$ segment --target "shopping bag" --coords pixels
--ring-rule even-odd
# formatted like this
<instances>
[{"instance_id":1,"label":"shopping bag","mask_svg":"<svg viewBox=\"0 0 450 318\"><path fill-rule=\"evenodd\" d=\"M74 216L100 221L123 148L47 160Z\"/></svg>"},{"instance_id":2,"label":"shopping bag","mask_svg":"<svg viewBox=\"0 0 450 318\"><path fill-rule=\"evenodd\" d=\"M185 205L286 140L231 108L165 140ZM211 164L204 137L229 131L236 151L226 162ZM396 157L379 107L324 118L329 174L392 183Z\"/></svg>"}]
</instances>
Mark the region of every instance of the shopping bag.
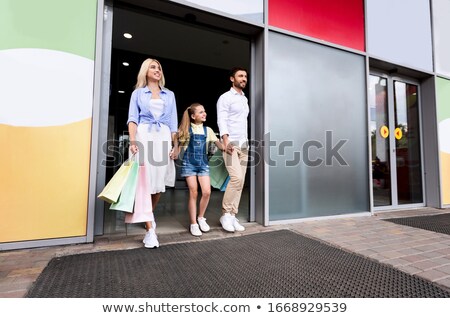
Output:
<instances>
[{"instance_id":1,"label":"shopping bag","mask_svg":"<svg viewBox=\"0 0 450 318\"><path fill-rule=\"evenodd\" d=\"M152 208L152 204L150 190L150 184L149 175L146 170L146 166L139 166L138 177L136 192L134 203L134 208L133 213L125 213L125 223L138 223L143 222L154 221L154 218Z\"/></svg>"},{"instance_id":2,"label":"shopping bag","mask_svg":"<svg viewBox=\"0 0 450 318\"><path fill-rule=\"evenodd\" d=\"M225 190L226 192L226 188L230 180L230 177L228 176L223 184L220 189L220 191L224 192Z\"/></svg>"},{"instance_id":3,"label":"shopping bag","mask_svg":"<svg viewBox=\"0 0 450 318\"><path fill-rule=\"evenodd\" d=\"M223 152L219 150L215 152L215 154L210 158L209 162L210 174L210 182L212 187L219 189L221 189L226 181L228 176L228 172L226 168L222 153Z\"/></svg>"},{"instance_id":4,"label":"shopping bag","mask_svg":"<svg viewBox=\"0 0 450 318\"><path fill-rule=\"evenodd\" d=\"M134 204L137 184L138 178L139 167L139 163L135 161L130 162L131 167L129 172L128 177L123 187L117 202L111 204L110 209L113 210L118 210L130 213L132 213Z\"/></svg>"},{"instance_id":5,"label":"shopping bag","mask_svg":"<svg viewBox=\"0 0 450 318\"><path fill-rule=\"evenodd\" d=\"M132 166L131 163L134 161L130 160L126 160L121 166L98 196L98 198L103 200L109 203L115 203L118 199L123 187L124 186Z\"/></svg>"}]
</instances>

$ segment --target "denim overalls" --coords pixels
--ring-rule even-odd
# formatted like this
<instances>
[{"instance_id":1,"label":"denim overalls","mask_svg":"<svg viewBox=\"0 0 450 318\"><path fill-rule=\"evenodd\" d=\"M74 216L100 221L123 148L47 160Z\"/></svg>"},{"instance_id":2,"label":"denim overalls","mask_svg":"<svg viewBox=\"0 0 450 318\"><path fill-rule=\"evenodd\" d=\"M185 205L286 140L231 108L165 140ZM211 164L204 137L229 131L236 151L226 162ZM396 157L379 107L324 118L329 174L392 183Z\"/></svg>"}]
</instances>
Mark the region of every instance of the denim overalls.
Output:
<instances>
[{"instance_id":1,"label":"denim overalls","mask_svg":"<svg viewBox=\"0 0 450 318\"><path fill-rule=\"evenodd\" d=\"M194 134L191 126L189 129L190 137L188 146L183 156L181 171L181 177L194 176L209 176L209 168L207 155L206 150L207 128L203 125L204 134Z\"/></svg>"}]
</instances>

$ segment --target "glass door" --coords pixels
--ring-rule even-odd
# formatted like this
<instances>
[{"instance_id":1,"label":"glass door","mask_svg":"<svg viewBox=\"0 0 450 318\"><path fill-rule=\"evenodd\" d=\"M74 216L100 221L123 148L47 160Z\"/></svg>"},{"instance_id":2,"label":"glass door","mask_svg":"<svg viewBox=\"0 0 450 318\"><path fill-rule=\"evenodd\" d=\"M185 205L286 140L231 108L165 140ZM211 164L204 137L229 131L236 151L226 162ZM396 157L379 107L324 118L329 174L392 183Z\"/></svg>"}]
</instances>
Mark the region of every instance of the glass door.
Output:
<instances>
[{"instance_id":1,"label":"glass door","mask_svg":"<svg viewBox=\"0 0 450 318\"><path fill-rule=\"evenodd\" d=\"M369 80L370 133L371 137L372 185L374 207L382 209L410 205L423 205L423 188L419 110L418 85L409 83L401 79L396 79L391 77L371 74Z\"/></svg>"}]
</instances>

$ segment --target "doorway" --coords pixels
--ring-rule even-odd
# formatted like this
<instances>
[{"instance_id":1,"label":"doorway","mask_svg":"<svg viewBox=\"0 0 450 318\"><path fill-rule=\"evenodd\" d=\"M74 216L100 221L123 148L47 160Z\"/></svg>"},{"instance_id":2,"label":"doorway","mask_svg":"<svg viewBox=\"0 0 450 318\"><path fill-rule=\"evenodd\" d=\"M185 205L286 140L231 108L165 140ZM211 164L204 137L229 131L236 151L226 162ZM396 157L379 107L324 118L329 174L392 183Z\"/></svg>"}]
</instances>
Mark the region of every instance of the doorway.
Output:
<instances>
[{"instance_id":1,"label":"doorway","mask_svg":"<svg viewBox=\"0 0 450 318\"><path fill-rule=\"evenodd\" d=\"M375 210L381 210L419 206L424 206L424 191L421 143L420 106L420 100L419 96L420 88L418 83L405 78L395 77L379 73L372 72L369 77L369 107L371 146L372 182L373 204Z\"/></svg>"},{"instance_id":2,"label":"doorway","mask_svg":"<svg viewBox=\"0 0 450 318\"><path fill-rule=\"evenodd\" d=\"M109 164L106 168L105 184L110 179L123 161L127 159L128 139L127 123L129 101L141 63L148 57L155 58L161 62L166 80L166 86L175 93L179 123L185 108L194 102L199 102L205 106L207 117L206 125L210 127L218 134L216 111L216 103L219 96L231 88L228 73L233 66L242 66L250 70L251 38L248 34L241 34L198 23L189 14L183 15L189 19L172 16L166 13L121 6L112 8L114 15L112 26L112 39L109 89L108 132L107 136ZM167 188L154 212L158 227L158 233L172 233L188 231L189 221L187 209L188 191L184 178L180 178L178 168L175 188ZM141 233L144 229L142 224L124 225L124 212L109 210L109 205L105 204L103 210L103 234L127 233L128 234ZM222 191L213 188L210 202L205 216L212 227L220 225ZM246 180L238 216L242 223L249 221L250 209L250 181ZM132 39L124 38L123 33L131 33ZM250 101L251 92L248 88L245 92Z\"/></svg>"}]
</instances>

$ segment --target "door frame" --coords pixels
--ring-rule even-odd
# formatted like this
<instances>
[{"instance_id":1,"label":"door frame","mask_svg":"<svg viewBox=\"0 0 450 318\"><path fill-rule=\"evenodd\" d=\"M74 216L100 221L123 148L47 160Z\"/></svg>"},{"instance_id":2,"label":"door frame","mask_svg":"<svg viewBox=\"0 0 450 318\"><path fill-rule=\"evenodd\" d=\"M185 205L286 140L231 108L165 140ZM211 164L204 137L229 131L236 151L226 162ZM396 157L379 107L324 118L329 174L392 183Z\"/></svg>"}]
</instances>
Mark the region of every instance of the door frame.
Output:
<instances>
[{"instance_id":1,"label":"door frame","mask_svg":"<svg viewBox=\"0 0 450 318\"><path fill-rule=\"evenodd\" d=\"M394 81L400 81L403 83L417 86L418 116L420 137L419 135L420 145L421 171L422 187L422 203L405 204L399 205L398 200L398 192L397 188L398 182L396 173L397 169L395 140L392 136L393 131L390 131L389 138L390 155L389 162L390 160L391 180L391 205L381 206L374 207L373 196L373 181L371 173L370 176L370 185L372 201L372 211L379 212L394 210L401 210L414 208L418 208L426 206L426 199L424 153L422 112L421 93L421 85L419 80L403 75L394 74L373 68L369 68L369 75L377 76L385 78L387 82L388 123L390 127L395 122L394 113ZM369 158L372 158L372 149L370 146L370 151ZM369 115L369 122L370 120L370 113Z\"/></svg>"},{"instance_id":2,"label":"door frame","mask_svg":"<svg viewBox=\"0 0 450 318\"><path fill-rule=\"evenodd\" d=\"M264 48L264 28L260 26L252 25L244 21L235 20L237 21L229 22L227 30L232 33L239 33L249 38L250 44L250 65L251 69L249 70L250 84L248 88L250 92L250 113L249 122L251 127L249 140L255 140L261 133L263 123L258 120L255 116L261 109L261 102L258 92L264 92L263 86L264 84L261 74L263 67L264 57L261 53ZM103 124L98 130L98 145L107 145L107 139L109 103L110 66L112 51L111 39L112 41L114 8L113 1L109 0L105 0L103 13L104 23L102 33L103 37L102 56L102 72L101 83L96 87L101 87L101 99L99 103L99 113L98 117ZM254 166L249 166L250 179L249 186L249 213L248 217L250 222L256 222L263 224L265 219L263 205L264 195L264 191L257 191L256 182L264 177L259 175L260 171ZM96 193L103 189L106 183L106 166L102 163L107 159L105 154L99 146L96 167ZM103 235L104 219L104 202L97 200L95 195L92 195L95 201L93 235ZM254 32L250 35L246 33L250 27L259 32ZM214 13L203 12L211 17L216 16ZM248 28L243 28L242 23L248 24ZM236 25L236 29L231 29L230 25ZM251 144L251 150L255 151L254 146ZM210 30L214 30L212 24ZM197 10L193 6L192 10ZM222 19L225 17L217 16ZM171 13L162 11L162 13ZM206 24L204 27L209 28Z\"/></svg>"}]
</instances>

